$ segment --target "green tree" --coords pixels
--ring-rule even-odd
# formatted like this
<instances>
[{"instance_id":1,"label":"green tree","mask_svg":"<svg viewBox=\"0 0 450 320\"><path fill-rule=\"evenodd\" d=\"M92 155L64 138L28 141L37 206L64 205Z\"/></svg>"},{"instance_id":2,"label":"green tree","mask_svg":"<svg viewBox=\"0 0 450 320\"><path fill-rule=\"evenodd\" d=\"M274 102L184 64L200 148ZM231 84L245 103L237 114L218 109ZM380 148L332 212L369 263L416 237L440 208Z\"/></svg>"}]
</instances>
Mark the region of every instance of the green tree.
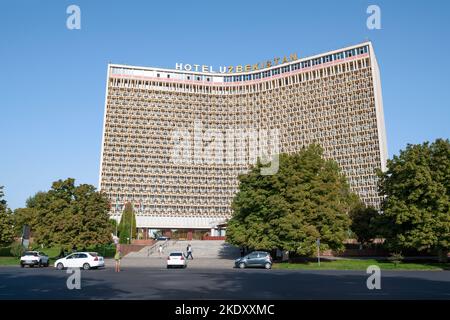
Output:
<instances>
[{"instance_id":1,"label":"green tree","mask_svg":"<svg viewBox=\"0 0 450 320\"><path fill-rule=\"evenodd\" d=\"M358 204L350 211L351 227L352 232L356 235L358 241L362 244L366 244L372 241L376 237L377 233L376 224L376 220L379 214L375 208L371 207L367 207L362 202Z\"/></svg>"},{"instance_id":2,"label":"green tree","mask_svg":"<svg viewBox=\"0 0 450 320\"><path fill-rule=\"evenodd\" d=\"M51 189L47 192L40 192L28 199L27 206L28 212L22 211L17 218L31 225L35 242L47 246L58 245L66 247L68 249L74 248L81 249L94 245L107 244L111 239L111 234L112 230L110 225L108 212L109 208L109 201L105 195L96 191L94 186L86 184L75 186L75 180L70 178L65 180L59 180L53 183Z\"/></svg>"},{"instance_id":3,"label":"green tree","mask_svg":"<svg viewBox=\"0 0 450 320\"><path fill-rule=\"evenodd\" d=\"M7 204L4 199L3 186L0 186L0 245L3 246L11 244L14 240L13 221L12 215L10 209L7 208Z\"/></svg>"},{"instance_id":4,"label":"green tree","mask_svg":"<svg viewBox=\"0 0 450 320\"><path fill-rule=\"evenodd\" d=\"M110 222L111 229L114 234L116 234L116 229L118 233L118 224L116 220L114 219L109 219L109 224Z\"/></svg>"},{"instance_id":5,"label":"green tree","mask_svg":"<svg viewBox=\"0 0 450 320\"><path fill-rule=\"evenodd\" d=\"M293 155L281 154L279 158L279 171L273 175L261 175L260 170L262 166L259 160L248 173L239 176L239 190L234 199L232 205L234 213L228 223L227 232L227 241L235 245L246 246L253 248L270 250L276 248L287 250L302 255L313 255L316 251L316 239L321 238L321 250L344 250L343 241L347 238L350 225L349 212L352 207L358 200L357 196L350 192L349 184L335 161L323 159L323 149L317 145L312 145Z\"/></svg>"},{"instance_id":6,"label":"green tree","mask_svg":"<svg viewBox=\"0 0 450 320\"><path fill-rule=\"evenodd\" d=\"M19 208L15 210L14 211L13 217L14 221L14 232L16 236L20 237L22 234L24 225L28 225L30 228L30 230L34 230L34 229L38 224L38 211L34 208Z\"/></svg>"},{"instance_id":7,"label":"green tree","mask_svg":"<svg viewBox=\"0 0 450 320\"><path fill-rule=\"evenodd\" d=\"M383 214L379 216L380 234L386 239L386 243L393 251L400 252L404 249L416 248L420 251L433 249L438 251L440 260L447 260L447 254L450 248L450 145L449 140L438 139L433 143L426 142L422 144L413 145L409 144L400 154L387 162L387 171L380 174L380 190L386 197L383 206Z\"/></svg>"},{"instance_id":8,"label":"green tree","mask_svg":"<svg viewBox=\"0 0 450 320\"><path fill-rule=\"evenodd\" d=\"M121 219L119 225L119 243L124 244L128 243L128 238L131 243L131 240L136 238L136 222L135 215L132 204L128 201L125 205L125 208L122 214Z\"/></svg>"}]
</instances>

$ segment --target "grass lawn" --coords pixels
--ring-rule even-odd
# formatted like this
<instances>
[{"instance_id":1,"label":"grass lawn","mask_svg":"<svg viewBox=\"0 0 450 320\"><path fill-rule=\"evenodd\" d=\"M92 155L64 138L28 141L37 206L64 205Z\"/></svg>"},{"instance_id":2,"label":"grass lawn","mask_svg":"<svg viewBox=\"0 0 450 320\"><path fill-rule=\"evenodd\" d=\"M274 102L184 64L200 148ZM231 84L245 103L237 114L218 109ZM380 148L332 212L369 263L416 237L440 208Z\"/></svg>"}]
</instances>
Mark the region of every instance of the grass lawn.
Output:
<instances>
[{"instance_id":1,"label":"grass lawn","mask_svg":"<svg viewBox=\"0 0 450 320\"><path fill-rule=\"evenodd\" d=\"M393 262L371 259L358 260L348 259L343 259L341 260L333 260L335 261L327 260L325 261L321 260L320 268L317 262L311 262L289 263L285 262L273 264L273 269L283 269L316 270L366 270L369 265L377 265L383 270L450 270L450 263L424 262L419 261L411 262L402 262L396 266Z\"/></svg>"},{"instance_id":2,"label":"grass lawn","mask_svg":"<svg viewBox=\"0 0 450 320\"><path fill-rule=\"evenodd\" d=\"M49 256L50 261L50 265L51 264L56 260L60 252L60 247L52 247L50 248L45 248L41 249L41 248L36 249L36 251L40 251L44 253ZM19 258L13 257L9 257L0 256L0 266L2 266L19 265Z\"/></svg>"},{"instance_id":3,"label":"grass lawn","mask_svg":"<svg viewBox=\"0 0 450 320\"><path fill-rule=\"evenodd\" d=\"M0 257L0 266L3 265L7 266L14 265L19 265L19 259L15 257Z\"/></svg>"}]
</instances>

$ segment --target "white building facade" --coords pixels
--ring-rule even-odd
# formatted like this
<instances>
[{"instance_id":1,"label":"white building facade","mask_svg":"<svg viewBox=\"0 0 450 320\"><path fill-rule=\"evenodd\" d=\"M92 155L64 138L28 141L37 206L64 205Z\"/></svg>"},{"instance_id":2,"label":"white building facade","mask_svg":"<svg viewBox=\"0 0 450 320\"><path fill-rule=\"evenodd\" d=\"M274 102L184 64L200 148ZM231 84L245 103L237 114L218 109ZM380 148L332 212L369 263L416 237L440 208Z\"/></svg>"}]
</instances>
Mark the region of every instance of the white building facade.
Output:
<instances>
[{"instance_id":1,"label":"white building facade","mask_svg":"<svg viewBox=\"0 0 450 320\"><path fill-rule=\"evenodd\" d=\"M357 45L301 59L293 59L268 67L234 68L243 72L227 73L211 72L213 67L203 68L196 72L182 64L177 64L175 70L108 64L99 185L100 190L106 193L111 202L111 217L119 219L125 203L130 201L135 207L138 228L151 229L205 230L214 235L224 234L214 229L232 216L231 202L238 188L237 175L247 172L250 164L255 162L263 142L262 131L269 137L269 153L281 152L293 153L312 143L318 143L323 147L325 157L336 160L348 178L351 187L367 205L379 207L381 199L378 195L376 169L384 170L387 158L387 150L379 69L371 42L365 42ZM217 145L218 137L224 141Z\"/></svg>"}]
</instances>

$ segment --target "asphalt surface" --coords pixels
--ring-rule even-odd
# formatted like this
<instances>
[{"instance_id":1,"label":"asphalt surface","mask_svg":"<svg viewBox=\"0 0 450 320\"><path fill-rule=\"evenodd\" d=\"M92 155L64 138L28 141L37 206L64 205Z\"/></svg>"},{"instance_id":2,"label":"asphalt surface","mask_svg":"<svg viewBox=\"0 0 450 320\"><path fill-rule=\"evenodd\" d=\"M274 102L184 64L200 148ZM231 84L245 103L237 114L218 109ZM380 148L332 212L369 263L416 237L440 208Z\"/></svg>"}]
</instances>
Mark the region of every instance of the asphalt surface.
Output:
<instances>
[{"instance_id":1,"label":"asphalt surface","mask_svg":"<svg viewBox=\"0 0 450 320\"><path fill-rule=\"evenodd\" d=\"M185 269L166 269L164 260L154 260L142 262L132 261L124 262L122 272L115 273L110 261L104 269L81 271L81 289L68 289L66 283L69 275L66 270L60 271L52 267L46 268L21 268L17 266L0 267L0 299L178 299L308 299L441 299L450 300L450 271L381 271L381 290L367 290L366 281L369 275L362 271L315 271L295 270L233 269L228 261L214 264L207 260L195 260Z\"/></svg>"}]
</instances>

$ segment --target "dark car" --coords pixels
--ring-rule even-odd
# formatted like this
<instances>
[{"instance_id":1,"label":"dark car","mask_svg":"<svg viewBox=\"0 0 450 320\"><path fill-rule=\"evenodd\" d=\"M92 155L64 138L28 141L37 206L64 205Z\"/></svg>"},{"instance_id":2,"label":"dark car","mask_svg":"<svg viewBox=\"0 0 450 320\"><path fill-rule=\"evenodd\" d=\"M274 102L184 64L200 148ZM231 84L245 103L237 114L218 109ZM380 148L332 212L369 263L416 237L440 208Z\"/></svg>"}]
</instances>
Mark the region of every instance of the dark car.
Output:
<instances>
[{"instance_id":1,"label":"dark car","mask_svg":"<svg viewBox=\"0 0 450 320\"><path fill-rule=\"evenodd\" d=\"M155 240L161 241L170 240L170 237L164 236L160 236Z\"/></svg>"},{"instance_id":2,"label":"dark car","mask_svg":"<svg viewBox=\"0 0 450 320\"><path fill-rule=\"evenodd\" d=\"M241 269L249 267L262 267L267 269L271 269L272 265L272 258L270 254L270 253L262 251L255 251L243 257L239 258L235 260L235 267L241 268Z\"/></svg>"}]
</instances>

